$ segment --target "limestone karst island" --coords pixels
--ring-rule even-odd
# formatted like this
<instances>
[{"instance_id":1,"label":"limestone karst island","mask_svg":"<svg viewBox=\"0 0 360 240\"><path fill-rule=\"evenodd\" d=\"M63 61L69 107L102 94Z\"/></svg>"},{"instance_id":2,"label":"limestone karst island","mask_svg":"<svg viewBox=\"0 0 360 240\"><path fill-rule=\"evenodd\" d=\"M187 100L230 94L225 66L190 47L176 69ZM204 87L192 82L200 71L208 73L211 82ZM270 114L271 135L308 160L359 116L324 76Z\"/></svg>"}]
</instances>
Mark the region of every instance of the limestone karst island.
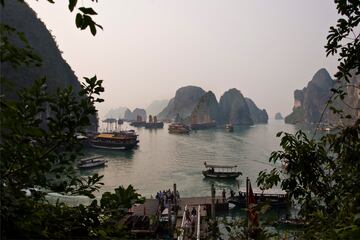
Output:
<instances>
[{"instance_id":1,"label":"limestone karst island","mask_svg":"<svg viewBox=\"0 0 360 240\"><path fill-rule=\"evenodd\" d=\"M207 1L87 1L65 0L61 1L1 0L0 5L0 102L0 191L1 239L174 239L178 240L293 239L360 239L360 65L360 5L358 1Z\"/></svg>"}]
</instances>

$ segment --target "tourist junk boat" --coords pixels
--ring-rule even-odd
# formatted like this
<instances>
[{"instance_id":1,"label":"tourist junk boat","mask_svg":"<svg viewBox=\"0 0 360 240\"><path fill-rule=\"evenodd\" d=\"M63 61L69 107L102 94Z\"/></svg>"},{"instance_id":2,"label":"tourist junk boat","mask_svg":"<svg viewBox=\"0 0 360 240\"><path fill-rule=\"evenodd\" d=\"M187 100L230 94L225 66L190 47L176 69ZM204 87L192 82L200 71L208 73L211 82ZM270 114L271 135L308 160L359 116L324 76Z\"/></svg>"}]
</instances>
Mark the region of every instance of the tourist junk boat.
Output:
<instances>
[{"instance_id":1,"label":"tourist junk boat","mask_svg":"<svg viewBox=\"0 0 360 240\"><path fill-rule=\"evenodd\" d=\"M89 142L91 147L98 148L108 149L119 150L129 150L137 146L138 142L139 142L138 137L134 130L130 130L128 131L124 131L109 133L101 133L93 137Z\"/></svg>"},{"instance_id":2,"label":"tourist junk boat","mask_svg":"<svg viewBox=\"0 0 360 240\"><path fill-rule=\"evenodd\" d=\"M204 163L206 170L202 171L203 175L206 177L212 178L227 179L234 179L241 175L242 173L238 171L237 170L237 166L235 165L230 166L228 165L210 165L205 162Z\"/></svg>"},{"instance_id":3,"label":"tourist junk boat","mask_svg":"<svg viewBox=\"0 0 360 240\"><path fill-rule=\"evenodd\" d=\"M104 157L103 156L97 155L98 156L94 156L87 158L81 159L79 164L77 165L79 169L87 169L92 168L105 166L106 161L100 158Z\"/></svg>"},{"instance_id":4,"label":"tourist junk boat","mask_svg":"<svg viewBox=\"0 0 360 240\"><path fill-rule=\"evenodd\" d=\"M226 123L225 128L228 132L233 132L234 130L234 128L232 124L227 124Z\"/></svg>"},{"instance_id":5,"label":"tourist junk boat","mask_svg":"<svg viewBox=\"0 0 360 240\"><path fill-rule=\"evenodd\" d=\"M184 124L180 123L173 123L169 125L168 129L169 133L180 134L189 134L191 130L192 129L188 126Z\"/></svg>"},{"instance_id":6,"label":"tourist junk boat","mask_svg":"<svg viewBox=\"0 0 360 240\"><path fill-rule=\"evenodd\" d=\"M157 116L155 116L149 115L149 121L145 123L145 128L148 129L154 129L163 128L164 124L163 122L158 122L157 120Z\"/></svg>"},{"instance_id":7,"label":"tourist junk boat","mask_svg":"<svg viewBox=\"0 0 360 240\"><path fill-rule=\"evenodd\" d=\"M280 208L284 208L288 207L289 204L288 199L286 192L279 190L269 190L271 189L261 192L254 192L254 196L255 198L256 204L262 203L266 203L270 205L271 207ZM245 189L241 189L238 195L231 196L227 198L227 202L235 205L242 208L248 207L246 205L246 191Z\"/></svg>"},{"instance_id":8,"label":"tourist junk boat","mask_svg":"<svg viewBox=\"0 0 360 240\"><path fill-rule=\"evenodd\" d=\"M144 127L146 125L146 121L142 119L142 117L138 115L136 119L136 121L132 121L130 124L131 126L136 127Z\"/></svg>"}]
</instances>

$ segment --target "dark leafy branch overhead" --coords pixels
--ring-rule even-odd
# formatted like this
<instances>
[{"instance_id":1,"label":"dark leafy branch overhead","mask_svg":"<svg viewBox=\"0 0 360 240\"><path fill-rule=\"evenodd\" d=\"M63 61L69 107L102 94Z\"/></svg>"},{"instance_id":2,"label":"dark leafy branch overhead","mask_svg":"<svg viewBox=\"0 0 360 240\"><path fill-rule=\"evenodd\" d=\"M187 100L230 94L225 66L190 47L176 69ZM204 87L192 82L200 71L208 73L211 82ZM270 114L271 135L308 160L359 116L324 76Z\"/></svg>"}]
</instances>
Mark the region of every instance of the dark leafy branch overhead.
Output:
<instances>
[{"instance_id":1,"label":"dark leafy branch overhead","mask_svg":"<svg viewBox=\"0 0 360 240\"><path fill-rule=\"evenodd\" d=\"M352 70L355 69L355 74L360 74L360 29L358 28L360 21L360 4L358 0L335 0L337 7L338 12L342 17L337 21L337 25L330 27L329 35L327 37L327 44L325 47L327 56L332 55L338 54L338 60L339 62L338 71L334 76L339 80L345 79L348 83L352 74Z\"/></svg>"}]
</instances>

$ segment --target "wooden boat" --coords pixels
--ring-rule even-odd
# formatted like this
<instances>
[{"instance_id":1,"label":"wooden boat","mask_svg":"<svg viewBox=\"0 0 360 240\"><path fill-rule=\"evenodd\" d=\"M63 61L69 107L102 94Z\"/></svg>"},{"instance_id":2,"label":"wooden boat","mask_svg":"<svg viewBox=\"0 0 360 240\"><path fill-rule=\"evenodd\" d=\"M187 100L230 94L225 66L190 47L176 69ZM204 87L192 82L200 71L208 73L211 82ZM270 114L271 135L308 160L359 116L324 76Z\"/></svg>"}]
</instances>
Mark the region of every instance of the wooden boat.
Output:
<instances>
[{"instance_id":1,"label":"wooden boat","mask_svg":"<svg viewBox=\"0 0 360 240\"><path fill-rule=\"evenodd\" d=\"M145 123L145 128L148 129L154 129L163 128L164 124L163 122L158 122L157 120L157 116L155 116L149 115L149 121Z\"/></svg>"},{"instance_id":2,"label":"wooden boat","mask_svg":"<svg viewBox=\"0 0 360 240\"><path fill-rule=\"evenodd\" d=\"M169 133L180 134L189 134L191 130L192 129L188 126L184 124L178 123L173 123L169 125L168 129Z\"/></svg>"},{"instance_id":3,"label":"wooden boat","mask_svg":"<svg viewBox=\"0 0 360 240\"><path fill-rule=\"evenodd\" d=\"M94 156L92 157L81 159L80 163L78 164L78 168L81 169L87 169L92 168L105 166L106 161L100 158L104 157L102 156Z\"/></svg>"},{"instance_id":4,"label":"wooden boat","mask_svg":"<svg viewBox=\"0 0 360 240\"><path fill-rule=\"evenodd\" d=\"M130 123L130 126L137 127L143 127L147 124L146 123L145 121L134 121Z\"/></svg>"},{"instance_id":5,"label":"wooden boat","mask_svg":"<svg viewBox=\"0 0 360 240\"><path fill-rule=\"evenodd\" d=\"M206 177L212 178L227 179L234 179L241 175L242 173L239 171L237 171L237 166L235 165L231 166L221 165L210 165L205 162L204 163L206 170L202 171L203 175Z\"/></svg>"},{"instance_id":6,"label":"wooden boat","mask_svg":"<svg viewBox=\"0 0 360 240\"><path fill-rule=\"evenodd\" d=\"M227 124L226 123L225 128L228 132L233 132L234 130L234 128L232 124Z\"/></svg>"},{"instance_id":7,"label":"wooden boat","mask_svg":"<svg viewBox=\"0 0 360 240\"><path fill-rule=\"evenodd\" d=\"M289 206L288 198L286 193L282 191L274 192L266 191L268 192L263 191L265 192L254 192L254 196L255 198L256 204L262 203L266 203L275 208L285 208ZM246 208L246 190L240 190L238 195L231 196L227 198L227 202L235 205L242 208Z\"/></svg>"},{"instance_id":8,"label":"wooden boat","mask_svg":"<svg viewBox=\"0 0 360 240\"><path fill-rule=\"evenodd\" d=\"M145 128L148 129L155 129L162 128L164 127L164 123L162 122L148 122L146 123L145 124Z\"/></svg>"},{"instance_id":9,"label":"wooden boat","mask_svg":"<svg viewBox=\"0 0 360 240\"><path fill-rule=\"evenodd\" d=\"M109 149L118 150L128 150L133 148L137 146L138 142L139 142L138 137L134 130L130 130L128 131L124 131L109 133L102 133L95 136L90 140L90 146L97 148Z\"/></svg>"}]
</instances>

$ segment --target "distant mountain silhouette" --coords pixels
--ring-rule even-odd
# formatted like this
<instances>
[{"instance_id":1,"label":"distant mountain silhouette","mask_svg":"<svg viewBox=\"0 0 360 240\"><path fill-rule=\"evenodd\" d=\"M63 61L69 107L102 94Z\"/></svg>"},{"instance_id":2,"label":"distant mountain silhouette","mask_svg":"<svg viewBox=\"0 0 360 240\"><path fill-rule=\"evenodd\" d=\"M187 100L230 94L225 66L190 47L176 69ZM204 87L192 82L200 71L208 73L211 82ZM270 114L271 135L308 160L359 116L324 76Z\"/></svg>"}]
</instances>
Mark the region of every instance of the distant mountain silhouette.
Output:
<instances>
[{"instance_id":1,"label":"distant mountain silhouette","mask_svg":"<svg viewBox=\"0 0 360 240\"><path fill-rule=\"evenodd\" d=\"M279 112L277 112L274 117L276 120L283 120L282 114Z\"/></svg>"},{"instance_id":2,"label":"distant mountain silhouette","mask_svg":"<svg viewBox=\"0 0 360 240\"><path fill-rule=\"evenodd\" d=\"M154 115L153 116L158 114L168 105L169 101L170 100L156 100L152 102L146 109L147 114L152 115Z\"/></svg>"},{"instance_id":3,"label":"distant mountain silhouette","mask_svg":"<svg viewBox=\"0 0 360 240\"><path fill-rule=\"evenodd\" d=\"M125 107L120 107L112 109L111 109L105 114L105 118L109 118L122 119L124 118L124 115L127 108Z\"/></svg>"}]
</instances>

